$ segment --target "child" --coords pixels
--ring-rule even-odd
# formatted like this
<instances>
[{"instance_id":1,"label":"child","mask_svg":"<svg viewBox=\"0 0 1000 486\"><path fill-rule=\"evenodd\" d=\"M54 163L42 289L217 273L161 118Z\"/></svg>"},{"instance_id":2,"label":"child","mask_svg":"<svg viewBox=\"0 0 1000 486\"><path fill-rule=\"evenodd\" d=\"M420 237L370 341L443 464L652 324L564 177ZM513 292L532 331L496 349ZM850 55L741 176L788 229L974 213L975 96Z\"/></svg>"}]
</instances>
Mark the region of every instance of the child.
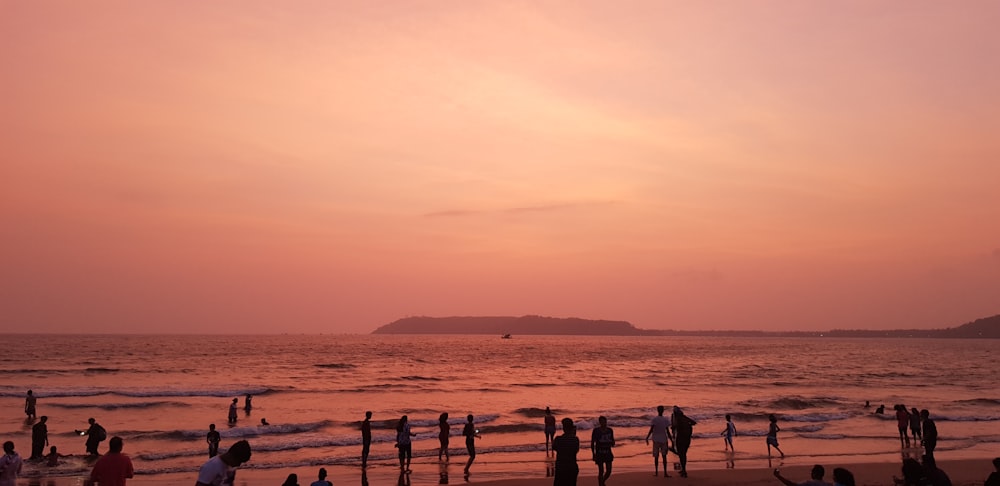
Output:
<instances>
[{"instance_id":1,"label":"child","mask_svg":"<svg viewBox=\"0 0 1000 486\"><path fill-rule=\"evenodd\" d=\"M59 465L59 458L64 456L57 452L57 446L51 446L49 454L45 457L47 461L47 467L54 467Z\"/></svg>"},{"instance_id":2,"label":"child","mask_svg":"<svg viewBox=\"0 0 1000 486\"><path fill-rule=\"evenodd\" d=\"M730 413L725 415L727 423L726 428L720 435L724 435L725 446L724 450L730 450L733 452L735 452L732 439L736 434L735 426L732 421Z\"/></svg>"},{"instance_id":3,"label":"child","mask_svg":"<svg viewBox=\"0 0 1000 486\"><path fill-rule=\"evenodd\" d=\"M773 446L780 454L782 458L784 458L784 454L778 446L777 433L780 429L777 424L777 419L774 414L770 414L769 417L770 424L766 439L768 450L768 457L771 457L771 447Z\"/></svg>"}]
</instances>

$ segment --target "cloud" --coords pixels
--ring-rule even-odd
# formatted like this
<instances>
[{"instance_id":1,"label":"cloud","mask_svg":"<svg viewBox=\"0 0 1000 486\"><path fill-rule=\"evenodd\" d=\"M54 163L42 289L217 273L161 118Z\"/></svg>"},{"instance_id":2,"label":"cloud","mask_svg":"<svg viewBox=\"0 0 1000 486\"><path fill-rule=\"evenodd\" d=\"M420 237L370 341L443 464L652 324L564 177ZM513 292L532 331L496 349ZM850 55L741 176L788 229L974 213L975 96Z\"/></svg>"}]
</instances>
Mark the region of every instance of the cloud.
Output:
<instances>
[{"instance_id":1,"label":"cloud","mask_svg":"<svg viewBox=\"0 0 1000 486\"><path fill-rule=\"evenodd\" d=\"M580 208L603 206L617 204L617 201L594 201L590 202L561 203L531 206L524 206L495 209L473 210L445 210L426 213L422 216L429 218L450 217L467 217L479 215L496 214L515 214L555 212Z\"/></svg>"}]
</instances>

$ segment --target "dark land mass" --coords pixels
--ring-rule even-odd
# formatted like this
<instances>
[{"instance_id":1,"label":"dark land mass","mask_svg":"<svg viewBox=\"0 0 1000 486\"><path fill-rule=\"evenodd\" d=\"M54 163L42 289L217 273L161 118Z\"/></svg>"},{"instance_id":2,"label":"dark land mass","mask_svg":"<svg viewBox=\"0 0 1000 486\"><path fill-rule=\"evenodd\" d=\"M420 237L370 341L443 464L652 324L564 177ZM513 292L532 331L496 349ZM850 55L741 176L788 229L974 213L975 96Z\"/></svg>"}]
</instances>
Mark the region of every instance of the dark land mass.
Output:
<instances>
[{"instance_id":1,"label":"dark land mass","mask_svg":"<svg viewBox=\"0 0 1000 486\"><path fill-rule=\"evenodd\" d=\"M407 317L379 327L372 334L448 334L575 335L628 336L709 336L732 337L844 337L947 338L1000 338L1000 315L984 318L955 327L939 329L860 330L837 329L823 332L813 331L792 331L782 332L760 331L714 331L650 330L637 328L627 321L592 320L577 318L559 318L529 315L518 317Z\"/></svg>"}]
</instances>

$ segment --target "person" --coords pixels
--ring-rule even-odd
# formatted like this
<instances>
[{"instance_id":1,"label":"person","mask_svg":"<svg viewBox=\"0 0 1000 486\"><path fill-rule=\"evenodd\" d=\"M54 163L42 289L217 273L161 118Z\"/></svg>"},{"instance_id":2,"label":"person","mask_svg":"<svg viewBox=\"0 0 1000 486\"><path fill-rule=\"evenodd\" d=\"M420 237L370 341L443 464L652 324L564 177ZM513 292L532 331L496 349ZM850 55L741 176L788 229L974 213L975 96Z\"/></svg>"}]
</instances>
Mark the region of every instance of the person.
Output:
<instances>
[{"instance_id":1,"label":"person","mask_svg":"<svg viewBox=\"0 0 1000 486\"><path fill-rule=\"evenodd\" d=\"M252 409L252 398L253 398L252 394L247 393L245 396L244 409L246 414L250 413Z\"/></svg>"},{"instance_id":2,"label":"person","mask_svg":"<svg viewBox=\"0 0 1000 486\"><path fill-rule=\"evenodd\" d=\"M896 411L896 416L901 445L901 447L908 448L910 447L909 437L907 431L910 421L910 416L905 406L906 405L898 404L893 407Z\"/></svg>"},{"instance_id":3,"label":"person","mask_svg":"<svg viewBox=\"0 0 1000 486\"><path fill-rule=\"evenodd\" d=\"M693 427L697 423L693 420L686 416L678 406L674 406L673 412L674 443L676 455L678 455L681 469L679 474L683 479L688 477L686 470L687 454L693 435Z\"/></svg>"},{"instance_id":4,"label":"person","mask_svg":"<svg viewBox=\"0 0 1000 486\"><path fill-rule=\"evenodd\" d=\"M893 477L894 483L899 486L933 486L932 482L926 475L925 470L921 464L912 458L907 458L902 461L901 471L904 478Z\"/></svg>"},{"instance_id":5,"label":"person","mask_svg":"<svg viewBox=\"0 0 1000 486\"><path fill-rule=\"evenodd\" d=\"M221 434L216 430L216 426L214 423L209 425L209 431L206 437L206 441L208 444L208 454L209 458L215 457L218 453L219 445L221 441Z\"/></svg>"},{"instance_id":6,"label":"person","mask_svg":"<svg viewBox=\"0 0 1000 486\"><path fill-rule=\"evenodd\" d=\"M777 434L780 430L780 428L777 424L777 417L773 414L769 414L769 429L766 437L766 441L768 448L768 457L771 457L771 449L772 447L779 452L780 456L784 459L784 455L779 446L777 438Z\"/></svg>"},{"instance_id":7,"label":"person","mask_svg":"<svg viewBox=\"0 0 1000 486\"><path fill-rule=\"evenodd\" d=\"M607 426L607 418L601 415L598 420L599 426L593 430L590 445L593 460L597 464L599 485L604 486L607 480L612 474L613 453L612 449L615 444L614 434L613 429Z\"/></svg>"},{"instance_id":8,"label":"person","mask_svg":"<svg viewBox=\"0 0 1000 486\"><path fill-rule=\"evenodd\" d=\"M228 424L235 424L238 419L237 412L238 398L233 398L231 403L229 407L228 416Z\"/></svg>"},{"instance_id":9,"label":"person","mask_svg":"<svg viewBox=\"0 0 1000 486\"><path fill-rule=\"evenodd\" d=\"M260 425L263 426L268 426L270 425L266 418L261 418Z\"/></svg>"},{"instance_id":10,"label":"person","mask_svg":"<svg viewBox=\"0 0 1000 486\"><path fill-rule=\"evenodd\" d=\"M995 469L995 471L990 474L984 483L984 486L1000 486L1000 457L998 457L993 459L992 463Z\"/></svg>"},{"instance_id":11,"label":"person","mask_svg":"<svg viewBox=\"0 0 1000 486\"><path fill-rule=\"evenodd\" d=\"M59 453L56 446L51 446L50 449L49 454L45 456L46 462L47 467L54 467L59 465L59 458L64 456Z\"/></svg>"},{"instance_id":12,"label":"person","mask_svg":"<svg viewBox=\"0 0 1000 486\"><path fill-rule=\"evenodd\" d=\"M33 394L33 391L29 389L26 396L25 400L24 411L26 413L28 420L34 420L36 417L36 398Z\"/></svg>"},{"instance_id":13,"label":"person","mask_svg":"<svg viewBox=\"0 0 1000 486\"><path fill-rule=\"evenodd\" d=\"M396 428L396 446L399 450L398 454L401 472L409 472L410 462L412 458L411 442L411 438L417 434L411 432L407 416L403 415L399 421Z\"/></svg>"},{"instance_id":14,"label":"person","mask_svg":"<svg viewBox=\"0 0 1000 486\"><path fill-rule=\"evenodd\" d=\"M868 409L866 408L870 408L870 401L868 400L866 400L863 408Z\"/></svg>"},{"instance_id":15,"label":"person","mask_svg":"<svg viewBox=\"0 0 1000 486\"><path fill-rule=\"evenodd\" d=\"M17 482L17 478L21 474L23 461L15 449L13 441L7 441L3 443L4 454L0 459L0 486L15 486Z\"/></svg>"},{"instance_id":16,"label":"person","mask_svg":"<svg viewBox=\"0 0 1000 486\"><path fill-rule=\"evenodd\" d=\"M673 440L672 428L670 418L664 416L665 407L661 405L657 407L658 415L652 419L651 425L646 437L646 444L648 445L651 436L653 441L652 452L654 460L654 476L658 475L659 458L662 454L664 473L664 477L669 477L668 470L667 454L669 447L669 442Z\"/></svg>"},{"instance_id":17,"label":"person","mask_svg":"<svg viewBox=\"0 0 1000 486\"><path fill-rule=\"evenodd\" d=\"M475 429L474 422L474 416L470 413L467 417L467 421L463 430L463 435L465 438L466 446L469 457L464 469L464 474L468 477L470 468L476 456L475 445L475 438L480 438L479 431Z\"/></svg>"},{"instance_id":18,"label":"person","mask_svg":"<svg viewBox=\"0 0 1000 486\"><path fill-rule=\"evenodd\" d=\"M910 409L909 421L909 425L913 440L914 448L922 444L921 423L921 419L918 411L915 407Z\"/></svg>"},{"instance_id":19,"label":"person","mask_svg":"<svg viewBox=\"0 0 1000 486\"><path fill-rule=\"evenodd\" d=\"M920 411L920 416L922 420L923 441L925 450L925 455L933 459L938 437L938 432L934 420L930 419L928 409L924 409Z\"/></svg>"},{"instance_id":20,"label":"person","mask_svg":"<svg viewBox=\"0 0 1000 486\"><path fill-rule=\"evenodd\" d=\"M362 468L367 468L367 459L369 455L372 438L371 425L372 411L365 411L365 418L361 425L362 441Z\"/></svg>"},{"instance_id":21,"label":"person","mask_svg":"<svg viewBox=\"0 0 1000 486\"><path fill-rule=\"evenodd\" d=\"M252 455L250 444L245 440L240 440L232 445L227 451L210 459L200 468L195 486L233 486L235 482L235 475L239 466L249 461Z\"/></svg>"},{"instance_id":22,"label":"person","mask_svg":"<svg viewBox=\"0 0 1000 486\"><path fill-rule=\"evenodd\" d=\"M448 450L450 435L450 426L448 423L449 414L445 412L439 416L439 444L440 442L438 460L441 461L443 456L446 462L449 460L449 454Z\"/></svg>"},{"instance_id":23,"label":"person","mask_svg":"<svg viewBox=\"0 0 1000 486\"><path fill-rule=\"evenodd\" d=\"M287 476L287 477L285 481L282 485L283 486L298 486L297 474L293 473L292 473Z\"/></svg>"},{"instance_id":24,"label":"person","mask_svg":"<svg viewBox=\"0 0 1000 486\"><path fill-rule=\"evenodd\" d=\"M787 486L831 486L829 482L822 481L825 474L825 468L821 465L817 464L813 466L811 473L811 479L800 483L793 482L782 476L779 469L774 469L773 474L777 479Z\"/></svg>"},{"instance_id":25,"label":"person","mask_svg":"<svg viewBox=\"0 0 1000 486\"><path fill-rule=\"evenodd\" d=\"M946 473L942 469L937 468L935 459L931 456L925 455L923 457L923 466L925 475L930 481L933 486L952 486L950 479Z\"/></svg>"},{"instance_id":26,"label":"person","mask_svg":"<svg viewBox=\"0 0 1000 486\"><path fill-rule=\"evenodd\" d=\"M318 480L313 482L312 482L310 486L333 486L332 482L326 480L327 474L327 470L324 468L320 468L318 474Z\"/></svg>"},{"instance_id":27,"label":"person","mask_svg":"<svg viewBox=\"0 0 1000 486\"><path fill-rule=\"evenodd\" d=\"M736 434L736 430L730 414L725 414L726 422L726 427L721 433L724 437L724 450L730 450L733 452L735 452L733 445L733 438Z\"/></svg>"},{"instance_id":28,"label":"person","mask_svg":"<svg viewBox=\"0 0 1000 486\"><path fill-rule=\"evenodd\" d=\"M85 444L87 454L93 456L99 455L98 450L100 442L104 441L107 437L106 431L102 426L98 424L94 418L89 418L88 420L89 428L85 431L75 430L77 434L88 436Z\"/></svg>"},{"instance_id":29,"label":"person","mask_svg":"<svg viewBox=\"0 0 1000 486\"><path fill-rule=\"evenodd\" d=\"M886 405L882 404L875 410L874 414L884 414L885 410L885 406Z\"/></svg>"},{"instance_id":30,"label":"person","mask_svg":"<svg viewBox=\"0 0 1000 486\"><path fill-rule=\"evenodd\" d=\"M109 441L109 451L96 462L90 474L90 481L103 486L125 486L127 478L132 478L134 474L133 464L128 456L122 453L123 445L123 438L114 435Z\"/></svg>"},{"instance_id":31,"label":"person","mask_svg":"<svg viewBox=\"0 0 1000 486\"><path fill-rule=\"evenodd\" d=\"M564 418L561 422L562 424L563 434L553 439L552 444L552 449L556 454L553 486L576 486L579 471L576 456L580 448L580 444L573 421L569 418Z\"/></svg>"},{"instance_id":32,"label":"person","mask_svg":"<svg viewBox=\"0 0 1000 486\"><path fill-rule=\"evenodd\" d=\"M552 413L551 409L547 406L545 410L544 421L544 429L545 437L546 453L548 456L550 449L550 444L555 435L556 429L556 421L555 417Z\"/></svg>"},{"instance_id":33,"label":"person","mask_svg":"<svg viewBox=\"0 0 1000 486\"><path fill-rule=\"evenodd\" d=\"M44 447L48 445L47 426L47 416L42 415L39 419L39 422L32 427L32 438L31 455L29 460L41 460L43 457Z\"/></svg>"},{"instance_id":34,"label":"person","mask_svg":"<svg viewBox=\"0 0 1000 486\"><path fill-rule=\"evenodd\" d=\"M856 483L853 474L848 470L844 468L834 468L832 476L833 476L834 486L856 486Z\"/></svg>"}]
</instances>

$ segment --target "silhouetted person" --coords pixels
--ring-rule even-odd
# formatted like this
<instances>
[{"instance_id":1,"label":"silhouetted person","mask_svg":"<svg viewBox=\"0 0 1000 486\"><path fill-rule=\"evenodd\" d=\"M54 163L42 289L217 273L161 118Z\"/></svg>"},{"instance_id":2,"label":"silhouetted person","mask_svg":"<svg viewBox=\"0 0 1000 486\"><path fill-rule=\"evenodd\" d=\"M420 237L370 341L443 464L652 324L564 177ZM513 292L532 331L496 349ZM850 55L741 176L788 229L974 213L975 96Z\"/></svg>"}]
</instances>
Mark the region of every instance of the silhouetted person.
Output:
<instances>
[{"instance_id":1,"label":"silhouetted person","mask_svg":"<svg viewBox=\"0 0 1000 486\"><path fill-rule=\"evenodd\" d=\"M87 454L94 456L99 455L98 450L100 442L106 439L107 435L106 431L102 426L98 424L94 418L88 418L89 428L85 431L76 430L77 434L88 436L85 444Z\"/></svg>"},{"instance_id":2,"label":"silhouetted person","mask_svg":"<svg viewBox=\"0 0 1000 486\"><path fill-rule=\"evenodd\" d=\"M229 407L228 418L228 424L234 424L237 422L238 418L237 410L238 406L238 398L233 398L231 403Z\"/></svg>"},{"instance_id":3,"label":"silhouetted person","mask_svg":"<svg viewBox=\"0 0 1000 486\"><path fill-rule=\"evenodd\" d=\"M125 486L127 478L133 478L134 472L133 465L129 457L122 453L123 445L123 441L121 437L116 436L109 439L109 451L96 462L90 474L90 480L103 486Z\"/></svg>"},{"instance_id":4,"label":"silhouetted person","mask_svg":"<svg viewBox=\"0 0 1000 486\"><path fill-rule=\"evenodd\" d=\"M364 420L361 425L362 441L362 468L367 468L367 459L370 452L370 449L372 437L370 420L372 416L372 411L366 411Z\"/></svg>"},{"instance_id":5,"label":"silhouetted person","mask_svg":"<svg viewBox=\"0 0 1000 486\"><path fill-rule=\"evenodd\" d=\"M282 485L283 486L299 486L297 478L297 474L293 473L288 475L285 481Z\"/></svg>"},{"instance_id":6,"label":"silhouetted person","mask_svg":"<svg viewBox=\"0 0 1000 486\"><path fill-rule=\"evenodd\" d=\"M221 441L221 435L216 429L215 424L210 424L209 431L206 436L206 441L208 445L208 454L209 458L215 457L218 453L219 445Z\"/></svg>"},{"instance_id":7,"label":"silhouetted person","mask_svg":"<svg viewBox=\"0 0 1000 486\"><path fill-rule=\"evenodd\" d=\"M928 409L924 409L919 413L922 420L923 439L926 455L933 459L938 437L938 432L934 420L930 419Z\"/></svg>"},{"instance_id":8,"label":"silhouetted person","mask_svg":"<svg viewBox=\"0 0 1000 486\"><path fill-rule=\"evenodd\" d=\"M549 407L547 406L545 410L544 421L544 428L546 449L546 453L549 454L551 440L554 438L556 430L556 420Z\"/></svg>"},{"instance_id":9,"label":"silhouetted person","mask_svg":"<svg viewBox=\"0 0 1000 486\"><path fill-rule=\"evenodd\" d=\"M771 457L771 449L772 447L779 452L779 453L783 459L784 455L779 446L777 435L781 428L777 424L777 417L773 414L769 414L769 428L767 434L766 441L768 448L768 457Z\"/></svg>"},{"instance_id":10,"label":"silhouetted person","mask_svg":"<svg viewBox=\"0 0 1000 486\"><path fill-rule=\"evenodd\" d=\"M1000 457L993 459L992 463L995 469L994 473L991 473L984 483L984 486L1000 486Z\"/></svg>"},{"instance_id":11,"label":"silhouetted person","mask_svg":"<svg viewBox=\"0 0 1000 486\"><path fill-rule=\"evenodd\" d=\"M944 471L938 468L937 468L935 459L931 456L925 454L923 457L923 464L925 475L931 482L932 486L952 486L950 479Z\"/></svg>"},{"instance_id":12,"label":"silhouetted person","mask_svg":"<svg viewBox=\"0 0 1000 486\"><path fill-rule=\"evenodd\" d=\"M398 454L401 472L410 472L409 468L412 457L411 438L417 434L411 432L407 416L403 415L399 421L396 428L396 446L398 449Z\"/></svg>"},{"instance_id":13,"label":"silhouetted person","mask_svg":"<svg viewBox=\"0 0 1000 486\"><path fill-rule=\"evenodd\" d=\"M885 409L885 405L883 404L881 404L876 410L874 413L877 414L884 414Z\"/></svg>"},{"instance_id":14,"label":"silhouetted person","mask_svg":"<svg viewBox=\"0 0 1000 486\"><path fill-rule=\"evenodd\" d=\"M54 467L59 465L59 458L64 456L59 453L56 446L51 446L50 449L49 454L45 456L46 462L47 467Z\"/></svg>"},{"instance_id":15,"label":"silhouetted person","mask_svg":"<svg viewBox=\"0 0 1000 486\"><path fill-rule=\"evenodd\" d=\"M894 483L898 486L933 486L933 482L927 476L924 467L914 459L910 458L903 459L901 470L903 478L893 477Z\"/></svg>"},{"instance_id":16,"label":"silhouetted person","mask_svg":"<svg viewBox=\"0 0 1000 486\"><path fill-rule=\"evenodd\" d=\"M324 468L320 468L318 472L318 479L319 480L312 482L310 486L333 486L331 481L326 480L327 474L327 470Z\"/></svg>"},{"instance_id":17,"label":"silhouetted person","mask_svg":"<svg viewBox=\"0 0 1000 486\"><path fill-rule=\"evenodd\" d=\"M49 445L47 434L47 416L40 416L39 422L32 427L32 443L30 460L40 460L43 458L44 448Z\"/></svg>"},{"instance_id":18,"label":"silhouetted person","mask_svg":"<svg viewBox=\"0 0 1000 486\"><path fill-rule=\"evenodd\" d=\"M250 413L253 407L252 406L252 398L253 398L252 394L245 394L244 409L246 414Z\"/></svg>"},{"instance_id":19,"label":"silhouetted person","mask_svg":"<svg viewBox=\"0 0 1000 486\"><path fill-rule=\"evenodd\" d=\"M825 468L821 465L813 465L811 472L811 479L800 483L796 483L787 479L781 475L780 470L776 468L773 473L776 478L787 486L831 486L830 484L822 480L825 474Z\"/></svg>"},{"instance_id":20,"label":"silhouetted person","mask_svg":"<svg viewBox=\"0 0 1000 486\"><path fill-rule=\"evenodd\" d=\"M475 439L480 437L478 430L475 429L474 422L474 416L470 413L467 417L467 421L463 429L463 433L469 458L465 466L464 471L465 475L468 476L470 468L476 456L475 445Z\"/></svg>"},{"instance_id":21,"label":"silhouetted person","mask_svg":"<svg viewBox=\"0 0 1000 486\"><path fill-rule=\"evenodd\" d=\"M664 477L671 477L668 473L667 451L669 450L669 441L673 440L673 436L670 418L663 415L665 407L661 405L657 407L658 415L652 419L651 425L646 437L646 442L648 446L651 436L653 441L652 452L654 460L654 476L658 475L659 458L662 456L664 469Z\"/></svg>"},{"instance_id":22,"label":"silhouetted person","mask_svg":"<svg viewBox=\"0 0 1000 486\"><path fill-rule=\"evenodd\" d=\"M736 434L736 430L730 414L726 414L725 417L727 422L726 427L721 433L724 437L724 450L730 450L735 453L735 450L733 444L733 438Z\"/></svg>"},{"instance_id":23,"label":"silhouetted person","mask_svg":"<svg viewBox=\"0 0 1000 486\"><path fill-rule=\"evenodd\" d=\"M271 425L267 422L266 418L261 418L260 425L263 426L267 426Z\"/></svg>"},{"instance_id":24,"label":"silhouetted person","mask_svg":"<svg viewBox=\"0 0 1000 486\"><path fill-rule=\"evenodd\" d=\"M864 406L865 409L870 408L871 405L869 400L866 400Z\"/></svg>"},{"instance_id":25,"label":"silhouetted person","mask_svg":"<svg viewBox=\"0 0 1000 486\"><path fill-rule=\"evenodd\" d=\"M33 394L33 390L28 390L26 396L25 401L24 410L29 420L34 420L36 417L36 398Z\"/></svg>"},{"instance_id":26,"label":"silhouetted person","mask_svg":"<svg viewBox=\"0 0 1000 486\"><path fill-rule=\"evenodd\" d=\"M245 440L240 440L232 445L227 451L208 460L199 470L196 486L234 486L237 467L249 461L252 455L249 443Z\"/></svg>"},{"instance_id":27,"label":"silhouetted person","mask_svg":"<svg viewBox=\"0 0 1000 486\"><path fill-rule=\"evenodd\" d=\"M553 486L576 486L579 471L576 456L580 448L580 443L576 434L576 430L575 426L570 418L564 418L562 422L563 434L553 439L552 444L552 448L556 455Z\"/></svg>"},{"instance_id":28,"label":"silhouetted person","mask_svg":"<svg viewBox=\"0 0 1000 486\"><path fill-rule=\"evenodd\" d=\"M853 475L849 470L842 468L835 468L832 475L834 483L834 486L857 486Z\"/></svg>"},{"instance_id":29,"label":"silhouetted person","mask_svg":"<svg viewBox=\"0 0 1000 486\"><path fill-rule=\"evenodd\" d=\"M450 438L450 426L448 423L448 413L442 413L439 417L439 461L442 461L442 454L446 461L449 460L449 454L448 450Z\"/></svg>"},{"instance_id":30,"label":"silhouetted person","mask_svg":"<svg viewBox=\"0 0 1000 486\"><path fill-rule=\"evenodd\" d=\"M3 443L4 454L0 459L0 485L7 486L12 486L16 485L17 479L22 470L22 459L16 451L12 441L7 441Z\"/></svg>"},{"instance_id":31,"label":"silhouetted person","mask_svg":"<svg viewBox=\"0 0 1000 486\"><path fill-rule=\"evenodd\" d=\"M894 405L896 412L897 425L901 443L901 447L908 448L910 447L909 437L907 431L910 421L910 416L904 404Z\"/></svg>"},{"instance_id":32,"label":"silhouetted person","mask_svg":"<svg viewBox=\"0 0 1000 486\"><path fill-rule=\"evenodd\" d=\"M687 452L690 446L693 434L693 426L697 424L694 420L687 417L679 407L675 406L673 412L674 443L681 467L680 476L686 478L687 476L686 468L687 458Z\"/></svg>"},{"instance_id":33,"label":"silhouetted person","mask_svg":"<svg viewBox=\"0 0 1000 486\"><path fill-rule=\"evenodd\" d=\"M909 425L913 440L914 447L918 446L922 443L921 420L918 410L915 407L910 409L909 421Z\"/></svg>"},{"instance_id":34,"label":"silhouetted person","mask_svg":"<svg viewBox=\"0 0 1000 486\"><path fill-rule=\"evenodd\" d=\"M607 426L607 420L605 416L599 416L599 426L593 429L590 444L593 461L597 464L599 485L604 486L606 481L612 475L613 453L612 449L615 444L613 429Z\"/></svg>"}]
</instances>

